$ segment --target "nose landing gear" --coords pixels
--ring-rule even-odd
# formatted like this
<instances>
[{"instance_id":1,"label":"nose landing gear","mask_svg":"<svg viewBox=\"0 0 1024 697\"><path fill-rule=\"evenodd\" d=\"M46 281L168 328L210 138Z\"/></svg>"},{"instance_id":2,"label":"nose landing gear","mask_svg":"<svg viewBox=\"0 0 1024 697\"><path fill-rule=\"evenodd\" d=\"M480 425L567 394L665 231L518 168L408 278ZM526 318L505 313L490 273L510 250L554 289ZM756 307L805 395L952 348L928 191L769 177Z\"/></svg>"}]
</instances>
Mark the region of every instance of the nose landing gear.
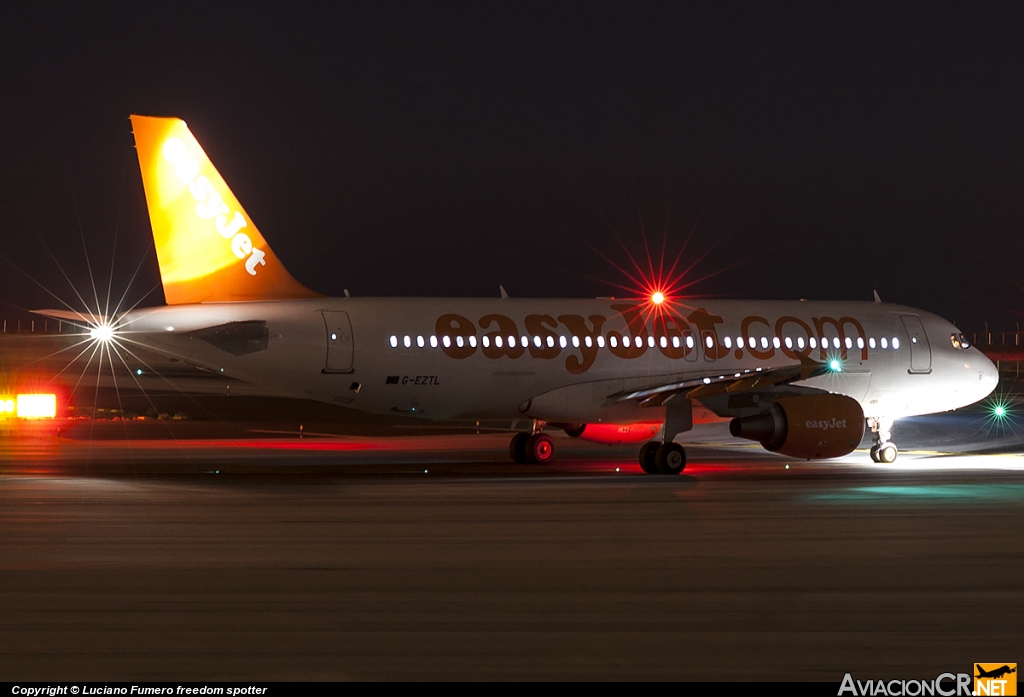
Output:
<instances>
[{"instance_id":1,"label":"nose landing gear","mask_svg":"<svg viewBox=\"0 0 1024 697\"><path fill-rule=\"evenodd\" d=\"M891 464L897 459L898 449L896 445L890 441L893 420L882 417L868 418L868 424L874 436L875 443L870 450L871 460L877 463Z\"/></svg>"},{"instance_id":2,"label":"nose landing gear","mask_svg":"<svg viewBox=\"0 0 1024 697\"><path fill-rule=\"evenodd\" d=\"M510 444L510 455L514 462L521 464L547 464L553 460L555 453L555 447L552 438L539 430L543 424L535 421L531 433L523 432L516 433L512 438Z\"/></svg>"}]
</instances>

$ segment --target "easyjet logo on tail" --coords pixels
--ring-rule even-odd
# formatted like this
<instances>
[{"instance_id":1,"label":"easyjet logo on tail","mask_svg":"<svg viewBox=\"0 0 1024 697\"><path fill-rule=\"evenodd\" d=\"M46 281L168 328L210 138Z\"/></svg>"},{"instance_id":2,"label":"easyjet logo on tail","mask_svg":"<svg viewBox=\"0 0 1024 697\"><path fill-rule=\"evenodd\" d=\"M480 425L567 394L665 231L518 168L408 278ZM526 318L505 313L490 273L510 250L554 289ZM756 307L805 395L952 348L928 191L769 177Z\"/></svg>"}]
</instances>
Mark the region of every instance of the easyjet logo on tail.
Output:
<instances>
[{"instance_id":1,"label":"easyjet logo on tail","mask_svg":"<svg viewBox=\"0 0 1024 697\"><path fill-rule=\"evenodd\" d=\"M200 166L188 153L185 145L180 139L171 137L165 141L162 150L163 157L173 166L175 173L182 183L187 186L196 203L195 210L197 216L205 220L213 219L217 232L229 243L232 253L240 260L245 260L245 269L251 275L256 276L258 266L266 265L265 252L254 246L249 235L241 230L247 226L245 218L239 210L233 213L207 176L199 174Z\"/></svg>"}]
</instances>

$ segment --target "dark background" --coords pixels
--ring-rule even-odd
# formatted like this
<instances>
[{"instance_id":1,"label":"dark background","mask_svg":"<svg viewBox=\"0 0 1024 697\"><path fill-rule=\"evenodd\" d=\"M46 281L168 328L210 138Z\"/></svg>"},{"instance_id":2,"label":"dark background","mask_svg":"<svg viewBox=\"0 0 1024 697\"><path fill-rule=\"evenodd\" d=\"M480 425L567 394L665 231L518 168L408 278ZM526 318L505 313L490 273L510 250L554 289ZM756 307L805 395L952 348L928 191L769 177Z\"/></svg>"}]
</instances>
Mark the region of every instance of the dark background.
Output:
<instances>
[{"instance_id":1,"label":"dark background","mask_svg":"<svg viewBox=\"0 0 1024 697\"><path fill-rule=\"evenodd\" d=\"M0 19L0 255L0 316L19 317L17 308L59 305L15 266L69 302L75 297L47 249L89 297L83 240L103 297L114 250L113 290L119 295L142 260L130 297L133 302L159 282L127 115L133 113L182 116L280 257L299 280L324 293L366 295L495 295L499 282L517 296L625 295L628 278L602 255L628 266L622 245L645 265L644 230L655 255L674 258L692 231L683 259L696 294L726 297L868 299L876 288L884 299L936 311L971 330L986 320L1011 327L1024 303L1020 286L1024 125L1022 40L1024 12L1013 5L880 4L859 5L590 3L387 3L276 7L160 4L105 7L7 6ZM159 287L147 302L162 303Z\"/></svg>"}]
</instances>

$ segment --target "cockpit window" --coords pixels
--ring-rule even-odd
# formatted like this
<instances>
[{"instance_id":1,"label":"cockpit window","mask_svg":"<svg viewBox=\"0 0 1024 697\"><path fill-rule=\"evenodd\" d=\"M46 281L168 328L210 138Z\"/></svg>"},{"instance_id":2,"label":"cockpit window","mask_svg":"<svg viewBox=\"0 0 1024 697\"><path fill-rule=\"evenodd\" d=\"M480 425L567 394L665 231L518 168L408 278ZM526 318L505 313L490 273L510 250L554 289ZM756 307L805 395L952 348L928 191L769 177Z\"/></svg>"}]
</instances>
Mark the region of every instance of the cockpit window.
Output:
<instances>
[{"instance_id":1,"label":"cockpit window","mask_svg":"<svg viewBox=\"0 0 1024 697\"><path fill-rule=\"evenodd\" d=\"M951 334L951 342L954 348L960 350L964 350L970 348L970 344L966 338L962 333Z\"/></svg>"}]
</instances>

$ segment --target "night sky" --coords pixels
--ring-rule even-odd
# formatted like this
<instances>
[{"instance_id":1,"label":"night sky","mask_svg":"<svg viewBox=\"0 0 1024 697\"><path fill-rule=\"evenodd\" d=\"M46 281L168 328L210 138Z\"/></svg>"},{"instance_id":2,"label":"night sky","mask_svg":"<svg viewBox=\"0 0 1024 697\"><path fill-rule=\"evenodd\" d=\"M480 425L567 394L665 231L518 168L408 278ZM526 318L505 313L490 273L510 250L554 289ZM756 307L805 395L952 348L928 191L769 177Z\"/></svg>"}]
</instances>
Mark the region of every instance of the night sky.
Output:
<instances>
[{"instance_id":1,"label":"night sky","mask_svg":"<svg viewBox=\"0 0 1024 697\"><path fill-rule=\"evenodd\" d=\"M47 248L82 290L88 286L82 237L104 296L114 249L113 289L122 291L142 259L131 297L136 300L159 281L128 117L132 113L183 117L277 254L300 282L329 295L497 296L499 282L515 297L624 295L629 281L612 263L629 266L623 246L646 265L644 233L657 261L664 243L671 261L693 231L682 259L697 294L738 298L870 299L872 294L939 313L969 329L1024 320L1024 272L1024 196L1024 11L1012 5L855 5L588 3L380 4L307 7L285 2L275 11L161 3L102 10L61 6L4 9L0 25L0 255L69 301L73 296ZM58 303L0 259L0 316L17 317L17 307L56 307ZM147 303L163 303L159 288Z\"/></svg>"}]
</instances>

